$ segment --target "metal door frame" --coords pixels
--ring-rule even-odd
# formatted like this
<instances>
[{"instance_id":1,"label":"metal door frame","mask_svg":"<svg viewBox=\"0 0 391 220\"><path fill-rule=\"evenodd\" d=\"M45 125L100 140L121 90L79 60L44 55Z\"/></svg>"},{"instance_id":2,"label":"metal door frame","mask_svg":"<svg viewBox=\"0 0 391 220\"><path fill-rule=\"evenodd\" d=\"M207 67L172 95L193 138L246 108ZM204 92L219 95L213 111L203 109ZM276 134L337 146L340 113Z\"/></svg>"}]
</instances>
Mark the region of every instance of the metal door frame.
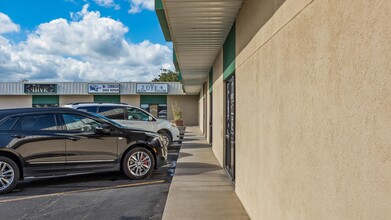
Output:
<instances>
[{"instance_id":1,"label":"metal door frame","mask_svg":"<svg viewBox=\"0 0 391 220\"><path fill-rule=\"evenodd\" d=\"M210 104L209 121L209 142L211 146L213 142L213 92L211 92L212 93L209 93L210 100Z\"/></svg>"},{"instance_id":2,"label":"metal door frame","mask_svg":"<svg viewBox=\"0 0 391 220\"><path fill-rule=\"evenodd\" d=\"M224 153L225 157L224 161L224 167L230 178L233 183L235 183L235 178L236 156L236 145L235 141L236 131L236 96L235 89L236 91L235 79L235 75L233 75L226 80L225 87L225 112L225 132ZM233 93L233 99L230 99L229 95ZM233 105L233 108L229 108L230 105ZM233 119L233 122L230 120Z\"/></svg>"}]
</instances>

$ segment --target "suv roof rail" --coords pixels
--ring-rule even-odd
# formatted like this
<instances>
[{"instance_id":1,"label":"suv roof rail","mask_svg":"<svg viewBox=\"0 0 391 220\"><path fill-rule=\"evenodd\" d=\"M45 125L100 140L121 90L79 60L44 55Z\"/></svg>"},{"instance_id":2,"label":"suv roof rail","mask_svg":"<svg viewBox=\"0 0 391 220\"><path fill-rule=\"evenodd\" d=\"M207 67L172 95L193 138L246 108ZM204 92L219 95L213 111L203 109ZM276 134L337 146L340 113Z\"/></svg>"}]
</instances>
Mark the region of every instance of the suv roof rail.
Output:
<instances>
[{"instance_id":1,"label":"suv roof rail","mask_svg":"<svg viewBox=\"0 0 391 220\"><path fill-rule=\"evenodd\" d=\"M74 103L69 103L66 105L73 105L88 104L117 104L128 105L130 104L124 103L118 103L102 102L76 102Z\"/></svg>"}]
</instances>

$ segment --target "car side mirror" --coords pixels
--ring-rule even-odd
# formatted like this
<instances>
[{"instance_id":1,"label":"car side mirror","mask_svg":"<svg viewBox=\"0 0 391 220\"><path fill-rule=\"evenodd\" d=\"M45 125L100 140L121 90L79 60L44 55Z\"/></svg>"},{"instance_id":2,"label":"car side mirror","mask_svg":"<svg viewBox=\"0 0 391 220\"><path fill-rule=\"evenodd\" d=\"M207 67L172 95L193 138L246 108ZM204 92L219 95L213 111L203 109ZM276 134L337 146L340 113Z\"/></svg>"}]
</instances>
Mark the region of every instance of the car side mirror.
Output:
<instances>
[{"instance_id":1,"label":"car side mirror","mask_svg":"<svg viewBox=\"0 0 391 220\"><path fill-rule=\"evenodd\" d=\"M106 124L102 124L98 126L95 129L95 133L100 134L110 134L111 132L110 126Z\"/></svg>"},{"instance_id":2,"label":"car side mirror","mask_svg":"<svg viewBox=\"0 0 391 220\"><path fill-rule=\"evenodd\" d=\"M154 120L152 116L149 116L148 119L148 121L153 121Z\"/></svg>"}]
</instances>

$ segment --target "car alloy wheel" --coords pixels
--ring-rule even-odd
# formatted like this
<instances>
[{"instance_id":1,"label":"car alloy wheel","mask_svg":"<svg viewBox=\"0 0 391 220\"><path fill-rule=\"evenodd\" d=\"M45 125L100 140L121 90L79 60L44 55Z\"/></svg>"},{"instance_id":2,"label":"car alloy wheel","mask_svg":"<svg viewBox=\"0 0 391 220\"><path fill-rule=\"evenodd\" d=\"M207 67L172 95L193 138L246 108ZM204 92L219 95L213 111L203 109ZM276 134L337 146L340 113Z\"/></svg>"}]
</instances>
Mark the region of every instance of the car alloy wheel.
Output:
<instances>
[{"instance_id":1,"label":"car alloy wheel","mask_svg":"<svg viewBox=\"0 0 391 220\"><path fill-rule=\"evenodd\" d=\"M152 153L147 149L143 147L137 147L132 149L126 154L126 155L124 159L122 168L125 175L132 179L143 179L149 176L152 172L155 166L155 159Z\"/></svg>"},{"instance_id":2,"label":"car alloy wheel","mask_svg":"<svg viewBox=\"0 0 391 220\"><path fill-rule=\"evenodd\" d=\"M0 161L0 191L5 190L11 186L13 182L15 177L14 175L14 171L11 165L6 162L2 161Z\"/></svg>"},{"instance_id":3,"label":"car alloy wheel","mask_svg":"<svg viewBox=\"0 0 391 220\"><path fill-rule=\"evenodd\" d=\"M170 134L166 133L168 132L163 131L158 133L162 136L163 140L164 144L163 142L164 146L165 146L169 147L171 144L171 138Z\"/></svg>"},{"instance_id":4,"label":"car alloy wheel","mask_svg":"<svg viewBox=\"0 0 391 220\"><path fill-rule=\"evenodd\" d=\"M138 177L145 175L151 168L151 164L152 164L150 156L145 152L140 151L136 151L138 152L134 152L129 158L128 163L128 168L131 174Z\"/></svg>"},{"instance_id":5,"label":"car alloy wheel","mask_svg":"<svg viewBox=\"0 0 391 220\"><path fill-rule=\"evenodd\" d=\"M8 193L9 192L13 190L17 183L19 179L20 174L19 172L19 168L15 162L9 158L7 157L0 156L0 194Z\"/></svg>"}]
</instances>

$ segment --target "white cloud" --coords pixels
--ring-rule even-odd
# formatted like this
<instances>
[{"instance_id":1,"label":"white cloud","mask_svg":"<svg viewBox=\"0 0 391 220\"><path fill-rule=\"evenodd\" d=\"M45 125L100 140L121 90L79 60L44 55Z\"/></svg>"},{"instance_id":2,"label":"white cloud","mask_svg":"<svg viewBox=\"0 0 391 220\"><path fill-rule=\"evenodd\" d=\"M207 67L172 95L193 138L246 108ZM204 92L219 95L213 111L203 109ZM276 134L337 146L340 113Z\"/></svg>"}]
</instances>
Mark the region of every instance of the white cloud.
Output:
<instances>
[{"instance_id":1,"label":"white cloud","mask_svg":"<svg viewBox=\"0 0 391 220\"><path fill-rule=\"evenodd\" d=\"M154 0L130 0L130 6L131 8L127 11L131 14L135 14L140 12L145 9L150 10L154 10Z\"/></svg>"},{"instance_id":2,"label":"white cloud","mask_svg":"<svg viewBox=\"0 0 391 220\"><path fill-rule=\"evenodd\" d=\"M108 8L114 7L115 10L119 10L120 9L120 5L116 4L115 4L114 0L94 0L95 3L100 6Z\"/></svg>"},{"instance_id":3,"label":"white cloud","mask_svg":"<svg viewBox=\"0 0 391 220\"><path fill-rule=\"evenodd\" d=\"M140 43L133 43L126 40L125 35L129 30L121 22L105 17L101 17L99 12L89 12L86 5L81 12L77 13L79 20L68 21L64 19L57 19L40 25L32 33L27 36L27 40L15 45L4 36L0 36L0 76L3 81L17 81L21 79L28 79L32 81L149 81L160 73L160 68L172 68L172 52L170 48L164 45L154 44L146 40Z\"/></svg>"},{"instance_id":4,"label":"white cloud","mask_svg":"<svg viewBox=\"0 0 391 220\"><path fill-rule=\"evenodd\" d=\"M0 34L15 32L19 32L20 30L20 29L19 25L13 23L9 16L5 14L0 12Z\"/></svg>"}]
</instances>

